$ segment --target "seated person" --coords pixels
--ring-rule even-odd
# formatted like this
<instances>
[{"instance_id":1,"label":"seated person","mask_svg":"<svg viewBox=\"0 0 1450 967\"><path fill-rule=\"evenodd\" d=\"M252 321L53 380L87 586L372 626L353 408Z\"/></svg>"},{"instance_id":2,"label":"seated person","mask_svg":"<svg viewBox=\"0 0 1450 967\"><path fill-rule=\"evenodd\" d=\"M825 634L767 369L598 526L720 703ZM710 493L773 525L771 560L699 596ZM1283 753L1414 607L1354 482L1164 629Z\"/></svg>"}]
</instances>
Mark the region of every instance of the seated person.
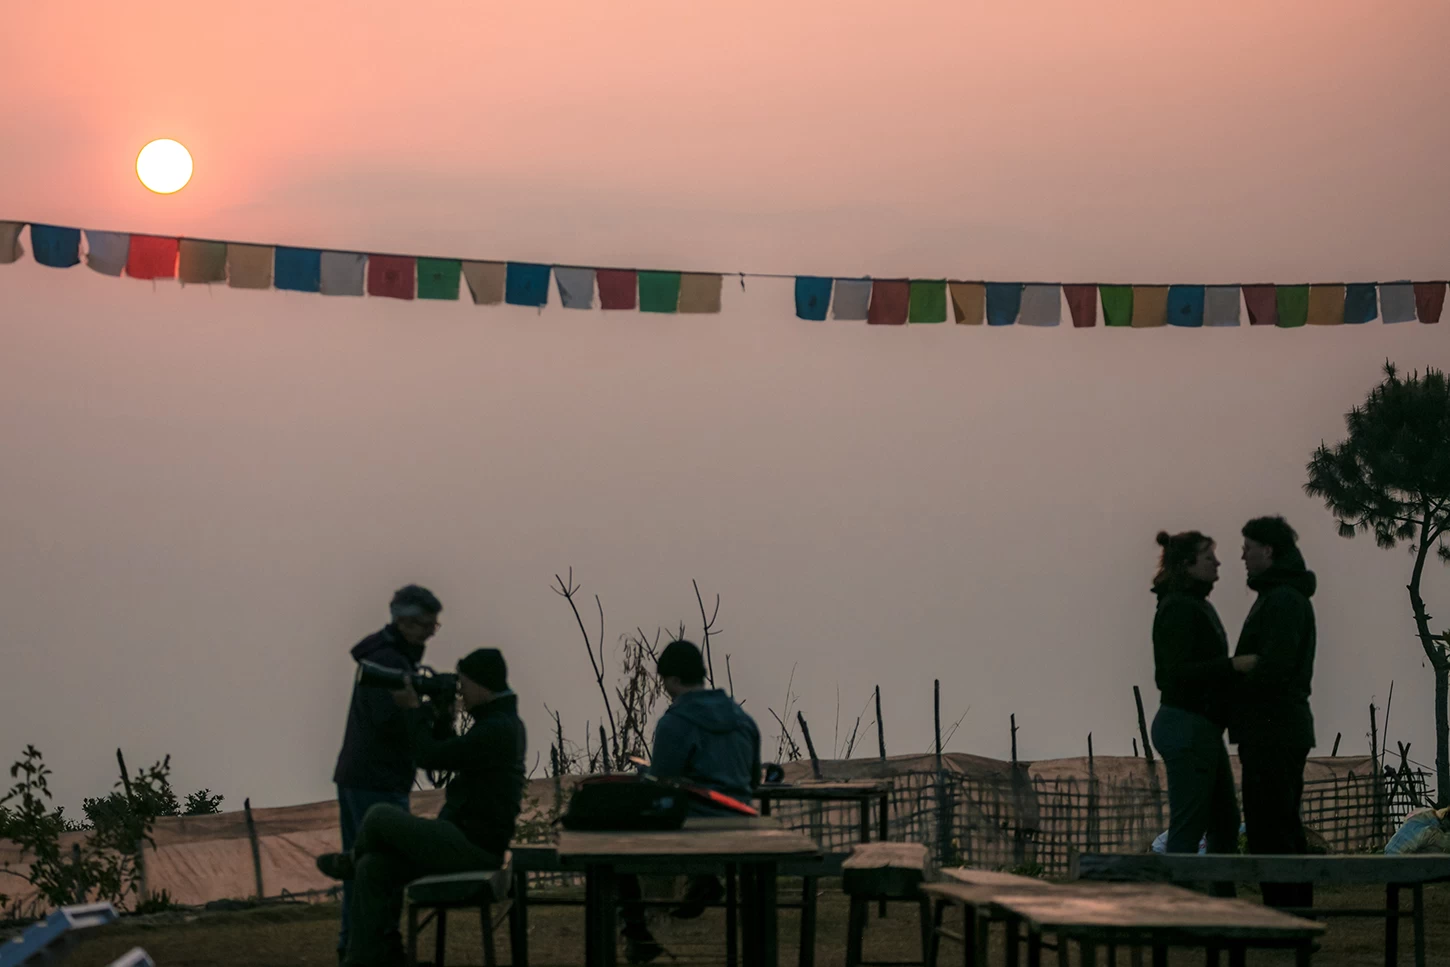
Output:
<instances>
[{"instance_id":1,"label":"seated person","mask_svg":"<svg viewBox=\"0 0 1450 967\"><path fill-rule=\"evenodd\" d=\"M461 737L435 727L439 718L451 719L452 702L440 709L435 702L421 703L412 685L393 694L398 706L407 709L409 734L416 762L421 768L452 771L443 808L436 821L417 817L396 806L381 803L367 810L351 852L325 854L317 859L318 869L332 878L352 881L353 905L345 965L399 965L407 963L395 933L403 903L403 890L408 882L421 876L498 868L513 834L525 783L525 729L517 714L517 698L508 687L505 659L497 649L477 649L458 663L459 695L475 722Z\"/></svg>"},{"instance_id":2,"label":"seated person","mask_svg":"<svg viewBox=\"0 0 1450 967\"><path fill-rule=\"evenodd\" d=\"M706 668L700 650L691 642L680 640L668 644L657 660L657 673L672 703L656 725L649 774L662 779L674 779L713 790L750 805L760 773L760 735L754 720L724 691L705 687ZM630 963L647 963L663 952L646 927L637 878L625 876L619 882L626 956ZM707 905L718 901L724 892L715 876L693 877L682 904L671 915L687 919L700 916ZM710 803L692 798L689 809L690 816L726 816L734 814Z\"/></svg>"}]
</instances>

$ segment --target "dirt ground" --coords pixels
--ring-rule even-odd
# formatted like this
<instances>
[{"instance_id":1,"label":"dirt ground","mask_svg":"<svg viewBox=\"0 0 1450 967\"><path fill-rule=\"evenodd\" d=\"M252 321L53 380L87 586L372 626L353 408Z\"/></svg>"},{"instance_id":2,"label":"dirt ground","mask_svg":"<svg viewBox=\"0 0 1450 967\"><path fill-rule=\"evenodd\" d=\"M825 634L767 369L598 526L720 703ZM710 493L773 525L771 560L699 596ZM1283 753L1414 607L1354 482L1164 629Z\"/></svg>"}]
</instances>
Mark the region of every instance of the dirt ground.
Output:
<instances>
[{"instance_id":1,"label":"dirt ground","mask_svg":"<svg viewBox=\"0 0 1450 967\"><path fill-rule=\"evenodd\" d=\"M188 921L176 914L148 923L132 922L101 928L77 946L67 963L76 967L102 967L137 945L145 949L160 967L330 967L334 964L338 910L336 905L298 906L198 915ZM554 906L530 908L530 963L538 966L583 964L582 909ZM1323 967L1378 967L1384 963L1384 921L1333 917L1314 963ZM723 914L717 910L692 923L661 918L654 924L656 935L670 952L656 964L723 964ZM920 958L915 905L891 905L887 919L877 920L874 910L866 936L867 959L903 961ZM822 967L844 965L846 902L835 883L822 886L815 962ZM1450 887L1427 888L1428 964L1450 964ZM478 965L482 960L477 918L455 914L449 920L447 964ZM1319 888L1317 900L1326 906L1371 907L1384 904L1384 891L1368 888ZM799 919L795 910L781 910L781 964L797 964ZM1258 951L1249 953L1249 964L1289 965L1293 957L1284 952ZM1402 923L1399 964L1413 963L1410 924ZM1176 950L1170 960L1175 967L1203 964L1203 954ZM961 949L944 941L941 958L943 965L961 963ZM506 926L498 930L499 955L506 962L509 955ZM1001 935L994 935L993 964L1005 963ZM431 936L421 944L420 959L432 956ZM1257 903L1256 889L1244 886L1239 896ZM1128 964L1126 951L1119 951L1119 964ZM789 885L782 882L782 898L789 897Z\"/></svg>"}]
</instances>

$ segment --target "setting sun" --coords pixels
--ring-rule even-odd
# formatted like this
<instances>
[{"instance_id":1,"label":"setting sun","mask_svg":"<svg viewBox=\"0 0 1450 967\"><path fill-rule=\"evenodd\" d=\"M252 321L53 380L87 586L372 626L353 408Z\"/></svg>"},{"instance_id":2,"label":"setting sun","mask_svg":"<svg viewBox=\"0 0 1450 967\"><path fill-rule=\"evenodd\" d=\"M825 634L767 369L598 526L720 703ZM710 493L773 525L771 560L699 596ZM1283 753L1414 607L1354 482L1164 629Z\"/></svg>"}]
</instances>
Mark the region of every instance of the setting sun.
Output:
<instances>
[{"instance_id":1,"label":"setting sun","mask_svg":"<svg viewBox=\"0 0 1450 967\"><path fill-rule=\"evenodd\" d=\"M169 139L158 139L146 144L137 157L136 168L138 176L143 185L152 191L161 194L175 193L188 183L193 172L193 161L187 149L177 141Z\"/></svg>"}]
</instances>

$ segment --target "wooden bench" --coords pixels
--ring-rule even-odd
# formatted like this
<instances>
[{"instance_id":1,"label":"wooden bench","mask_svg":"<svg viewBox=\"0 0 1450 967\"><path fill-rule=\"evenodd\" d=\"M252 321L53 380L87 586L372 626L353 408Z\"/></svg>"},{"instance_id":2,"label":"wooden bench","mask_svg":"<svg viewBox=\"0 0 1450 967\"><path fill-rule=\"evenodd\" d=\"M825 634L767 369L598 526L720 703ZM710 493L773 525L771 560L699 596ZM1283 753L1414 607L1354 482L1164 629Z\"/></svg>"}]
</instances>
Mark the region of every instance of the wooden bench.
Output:
<instances>
[{"instance_id":1,"label":"wooden bench","mask_svg":"<svg viewBox=\"0 0 1450 967\"><path fill-rule=\"evenodd\" d=\"M929 859L926 846L915 843L868 843L856 845L842 864L842 888L849 898L846 967L891 964L926 964L932 944L930 901L920 888L929 878ZM871 900L882 901L912 901L919 905L922 956L920 961L888 962L863 960L864 934Z\"/></svg>"},{"instance_id":2,"label":"wooden bench","mask_svg":"<svg viewBox=\"0 0 1450 967\"><path fill-rule=\"evenodd\" d=\"M434 967L445 967L447 912L454 909L474 909L479 910L484 967L497 967L498 962L495 944L493 910L495 906L507 904L510 927L510 954L513 967L527 967L526 922L522 915L523 903L511 902L515 876L511 853L506 853L500 869L428 876L414 880L405 887L408 916L407 946L409 961L416 965L419 933L431 922L435 924ZM422 911L429 912L420 919Z\"/></svg>"},{"instance_id":3,"label":"wooden bench","mask_svg":"<svg viewBox=\"0 0 1450 967\"><path fill-rule=\"evenodd\" d=\"M1406 917L1413 921L1415 967L1426 965L1423 887L1425 883L1450 881L1450 855L1316 855L1154 854L1082 854L1073 858L1071 876L1085 880L1134 882L1155 881L1183 884L1206 882L1311 882L1329 884L1383 884L1387 890L1384 908L1286 908L1284 912L1317 917L1340 916L1385 919L1385 964L1390 967L1398 962L1399 921ZM1401 912L1398 895L1403 888L1412 891L1412 910Z\"/></svg>"},{"instance_id":4,"label":"wooden bench","mask_svg":"<svg viewBox=\"0 0 1450 967\"><path fill-rule=\"evenodd\" d=\"M935 903L932 925L932 940L927 959L928 965L935 965L938 959L940 938L946 937L963 945L965 965L986 964L991 923L1007 923L1007 947L1015 953L1020 943L1015 918L1004 916L992 905L993 899L1004 891L1052 890L1052 884L1039 879L1009 873L959 867L941 869L942 881L923 885L922 889ZM956 934L943 926L945 911L953 905L960 907L963 915L962 934Z\"/></svg>"}]
</instances>

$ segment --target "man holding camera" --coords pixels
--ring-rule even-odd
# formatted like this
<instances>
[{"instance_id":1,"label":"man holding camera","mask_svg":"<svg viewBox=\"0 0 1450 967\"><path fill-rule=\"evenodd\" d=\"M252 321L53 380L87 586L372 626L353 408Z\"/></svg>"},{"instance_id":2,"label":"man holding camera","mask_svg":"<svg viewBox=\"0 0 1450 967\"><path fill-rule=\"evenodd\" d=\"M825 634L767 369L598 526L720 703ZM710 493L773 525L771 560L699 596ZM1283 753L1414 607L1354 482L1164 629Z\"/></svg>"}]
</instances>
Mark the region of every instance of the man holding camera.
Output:
<instances>
[{"instance_id":1,"label":"man holding camera","mask_svg":"<svg viewBox=\"0 0 1450 967\"><path fill-rule=\"evenodd\" d=\"M402 713L415 763L422 768L451 771L443 809L436 821L415 817L399 806L385 803L373 806L364 818L351 850L319 856L316 866L328 876L352 883L353 907L344 963L358 967L390 967L407 962L396 934L406 883L421 876L498 868L511 840L525 785L526 731L517 714L517 698L508 687L506 662L498 649L477 649L458 663L458 694L474 721L464 735L452 735L453 704L442 699L422 702L410 681L389 699Z\"/></svg>"},{"instance_id":2,"label":"man holding camera","mask_svg":"<svg viewBox=\"0 0 1450 967\"><path fill-rule=\"evenodd\" d=\"M370 808L381 802L407 811L416 768L404 713L383 690L356 685L352 693L342 747L335 768L343 851L353 850L360 824ZM368 661L407 673L414 672L422 660L426 643L438 629L442 603L428 589L410 584L396 591L390 604L391 621L384 629L363 639L350 652L355 662ZM351 883L344 882L338 952L340 962L345 954L351 922Z\"/></svg>"}]
</instances>

